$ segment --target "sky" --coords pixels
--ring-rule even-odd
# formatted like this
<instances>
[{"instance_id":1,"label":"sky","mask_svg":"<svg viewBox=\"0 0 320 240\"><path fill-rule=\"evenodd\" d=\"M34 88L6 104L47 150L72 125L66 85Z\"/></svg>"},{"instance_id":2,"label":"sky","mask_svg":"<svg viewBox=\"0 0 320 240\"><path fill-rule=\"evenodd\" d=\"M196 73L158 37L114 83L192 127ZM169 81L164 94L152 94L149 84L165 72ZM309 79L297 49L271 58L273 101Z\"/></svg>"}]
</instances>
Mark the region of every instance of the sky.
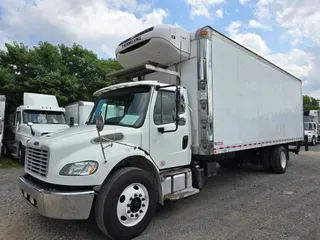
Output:
<instances>
[{"instance_id":1,"label":"sky","mask_svg":"<svg viewBox=\"0 0 320 240\"><path fill-rule=\"evenodd\" d=\"M29 46L37 45L39 41L47 41L54 44L63 43L70 46L75 42L97 53L100 58L114 57L114 49L121 41L146 28L161 23L179 26L189 31L193 31L205 25L209 25L236 41L259 54L302 80L304 93L320 99L320 37L320 0L314 0L0 0L0 49L5 49L5 42L21 41Z\"/></svg>"}]
</instances>

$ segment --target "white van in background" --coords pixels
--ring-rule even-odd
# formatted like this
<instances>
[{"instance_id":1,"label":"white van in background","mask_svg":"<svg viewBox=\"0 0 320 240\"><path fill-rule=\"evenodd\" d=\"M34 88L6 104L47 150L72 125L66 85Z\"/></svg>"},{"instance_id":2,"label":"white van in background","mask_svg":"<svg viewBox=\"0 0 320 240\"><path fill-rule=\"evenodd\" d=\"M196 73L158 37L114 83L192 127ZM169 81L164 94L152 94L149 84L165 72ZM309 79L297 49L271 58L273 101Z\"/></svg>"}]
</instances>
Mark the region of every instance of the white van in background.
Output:
<instances>
[{"instance_id":1,"label":"white van in background","mask_svg":"<svg viewBox=\"0 0 320 240\"><path fill-rule=\"evenodd\" d=\"M68 121L69 126L80 126L85 125L86 121L87 121L90 114L93 108L94 104L94 102L84 101L76 101L78 102L74 102L67 105L65 107L66 112L65 113L67 123Z\"/></svg>"}]
</instances>

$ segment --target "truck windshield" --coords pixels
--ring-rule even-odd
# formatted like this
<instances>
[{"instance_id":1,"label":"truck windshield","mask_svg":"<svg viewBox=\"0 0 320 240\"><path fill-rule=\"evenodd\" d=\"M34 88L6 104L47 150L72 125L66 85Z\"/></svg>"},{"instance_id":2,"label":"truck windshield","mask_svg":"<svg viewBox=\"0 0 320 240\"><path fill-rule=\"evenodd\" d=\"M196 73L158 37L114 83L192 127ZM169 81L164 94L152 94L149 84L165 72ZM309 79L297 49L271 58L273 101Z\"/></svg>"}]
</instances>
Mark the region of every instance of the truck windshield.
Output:
<instances>
[{"instance_id":1,"label":"truck windshield","mask_svg":"<svg viewBox=\"0 0 320 240\"><path fill-rule=\"evenodd\" d=\"M50 111L34 110L27 110L23 111L23 121L25 124L29 122L31 122L35 124L66 124L65 118L63 112Z\"/></svg>"},{"instance_id":2,"label":"truck windshield","mask_svg":"<svg viewBox=\"0 0 320 240\"><path fill-rule=\"evenodd\" d=\"M102 115L105 120L105 124L114 125L133 127L137 128L142 126L144 121L148 106L150 95L150 86L139 86L135 87L129 87L115 90L108 92L102 96L99 100L95 105L91 114L89 124L95 124L97 116Z\"/></svg>"},{"instance_id":3,"label":"truck windshield","mask_svg":"<svg viewBox=\"0 0 320 240\"><path fill-rule=\"evenodd\" d=\"M312 124L310 123L304 123L304 130L312 130Z\"/></svg>"}]
</instances>

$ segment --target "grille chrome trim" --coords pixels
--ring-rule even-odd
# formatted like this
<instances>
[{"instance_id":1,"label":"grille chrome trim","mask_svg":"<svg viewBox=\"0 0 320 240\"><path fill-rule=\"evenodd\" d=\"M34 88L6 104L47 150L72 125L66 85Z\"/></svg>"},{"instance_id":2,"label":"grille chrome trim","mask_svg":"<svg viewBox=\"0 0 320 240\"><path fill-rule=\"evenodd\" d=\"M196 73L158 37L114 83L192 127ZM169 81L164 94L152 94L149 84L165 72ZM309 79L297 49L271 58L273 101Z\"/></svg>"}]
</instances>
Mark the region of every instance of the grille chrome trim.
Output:
<instances>
[{"instance_id":1,"label":"grille chrome trim","mask_svg":"<svg viewBox=\"0 0 320 240\"><path fill-rule=\"evenodd\" d=\"M26 170L30 171L31 173L36 174L40 176L45 178L47 176L49 160L49 150L44 148L38 148L28 147L26 148L25 161L25 166Z\"/></svg>"}]
</instances>

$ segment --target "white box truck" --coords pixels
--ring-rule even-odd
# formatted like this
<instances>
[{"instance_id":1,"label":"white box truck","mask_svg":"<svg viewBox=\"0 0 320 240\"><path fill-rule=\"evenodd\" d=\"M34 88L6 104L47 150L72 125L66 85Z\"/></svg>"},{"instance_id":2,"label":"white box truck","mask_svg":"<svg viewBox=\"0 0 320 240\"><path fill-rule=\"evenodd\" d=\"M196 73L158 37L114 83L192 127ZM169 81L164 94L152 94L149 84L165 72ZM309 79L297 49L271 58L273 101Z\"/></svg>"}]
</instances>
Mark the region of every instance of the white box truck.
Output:
<instances>
[{"instance_id":1,"label":"white box truck","mask_svg":"<svg viewBox=\"0 0 320 240\"><path fill-rule=\"evenodd\" d=\"M3 147L3 141L4 131L5 117L5 113L6 99L5 95L0 95L0 156L6 155L5 154L5 149Z\"/></svg>"},{"instance_id":2,"label":"white box truck","mask_svg":"<svg viewBox=\"0 0 320 240\"><path fill-rule=\"evenodd\" d=\"M9 123L11 131L5 134L4 146L6 150L4 151L19 159L20 164L24 164L25 149L27 142L39 136L44 136L55 131L63 130L69 128L64 115L65 109L59 106L56 96L52 95L33 93L29 93L25 92L23 95L23 105L18 106L15 112L9 115Z\"/></svg>"},{"instance_id":3,"label":"white box truck","mask_svg":"<svg viewBox=\"0 0 320 240\"><path fill-rule=\"evenodd\" d=\"M318 110L305 110L303 120L304 118L304 133L307 137L308 141L308 144L310 144L313 146L314 146L318 143L316 142L320 142L320 111Z\"/></svg>"},{"instance_id":4,"label":"white box truck","mask_svg":"<svg viewBox=\"0 0 320 240\"><path fill-rule=\"evenodd\" d=\"M76 101L65 106L65 110L66 110L65 114L67 122L68 122L70 127L73 126L81 126L85 125L88 120L90 114L93 108L94 104L94 102L86 101Z\"/></svg>"},{"instance_id":5,"label":"white box truck","mask_svg":"<svg viewBox=\"0 0 320 240\"><path fill-rule=\"evenodd\" d=\"M23 196L32 204L39 213L47 217L61 219L87 219L92 212L95 217L97 224L103 233L113 239L131 239L143 232L153 217L157 203L164 204L165 200L174 201L198 193L205 185L205 179L216 175L216 165L227 167L245 163L262 164L267 171L282 174L286 172L290 152L298 153L304 139L303 126L302 86L300 80L240 45L208 26L203 27L192 33L171 25L158 25L140 32L118 45L115 56L125 69L108 75L128 81L103 88L94 93L98 98L89 119L89 124L82 128L71 128L65 131L32 140L27 143L25 173L19 180ZM117 110L108 118L109 109Z\"/></svg>"}]
</instances>

